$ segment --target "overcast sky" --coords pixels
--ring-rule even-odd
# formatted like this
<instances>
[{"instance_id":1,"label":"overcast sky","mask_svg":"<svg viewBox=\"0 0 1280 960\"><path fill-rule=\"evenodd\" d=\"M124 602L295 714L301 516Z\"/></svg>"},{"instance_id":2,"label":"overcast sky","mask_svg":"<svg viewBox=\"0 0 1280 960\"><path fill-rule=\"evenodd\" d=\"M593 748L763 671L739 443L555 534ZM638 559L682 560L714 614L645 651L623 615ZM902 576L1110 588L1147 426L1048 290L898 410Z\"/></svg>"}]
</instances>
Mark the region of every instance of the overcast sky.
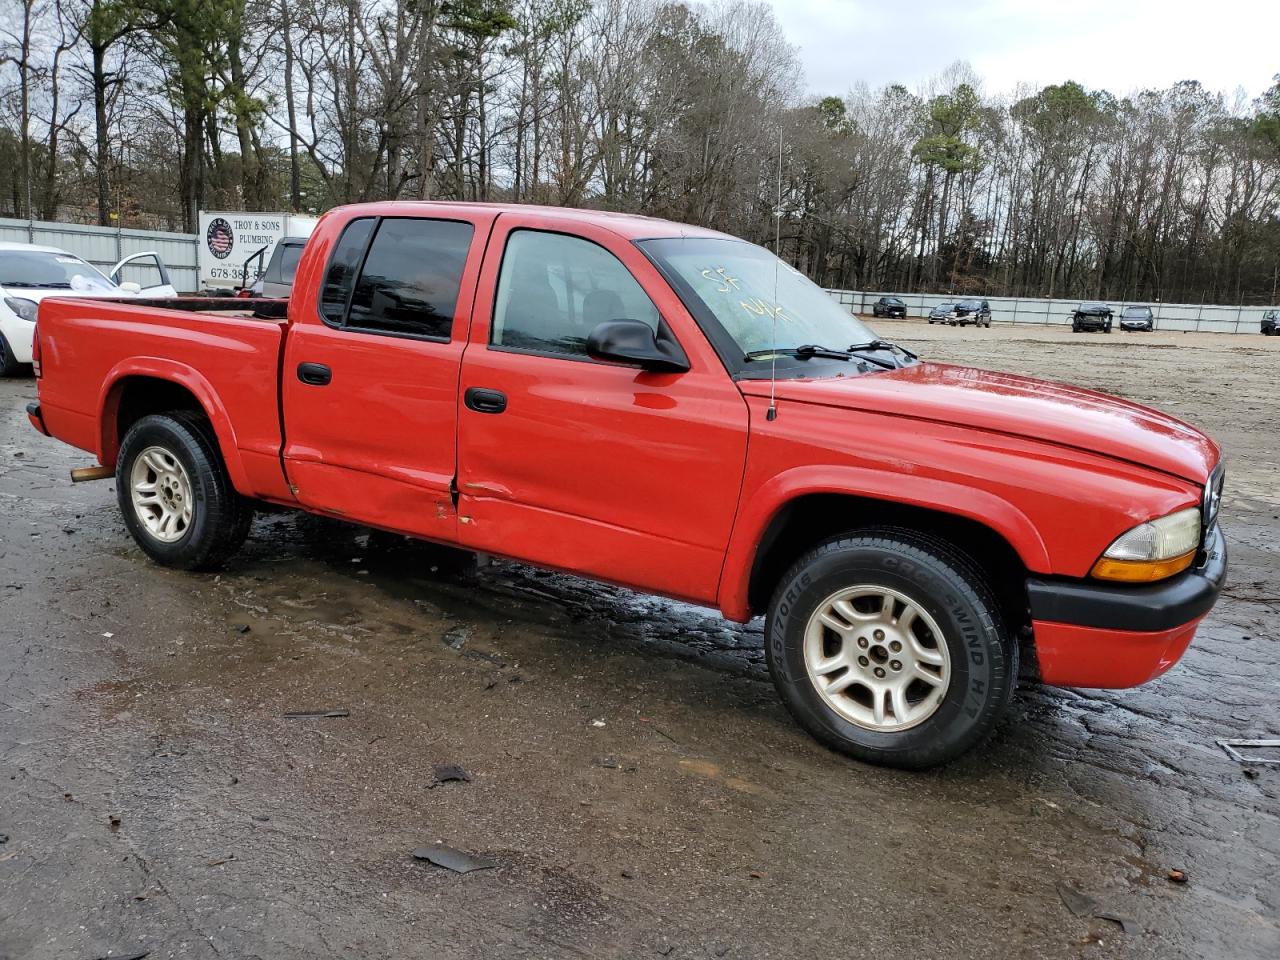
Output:
<instances>
[{"instance_id":1,"label":"overcast sky","mask_svg":"<svg viewBox=\"0 0 1280 960\"><path fill-rule=\"evenodd\" d=\"M770 0L790 41L801 47L808 88L812 93L841 95L860 80L875 87L898 82L912 90L957 59L967 60L983 80L985 94L1012 92L1021 81L1040 86L1070 79L1120 95L1142 88L1167 86L1182 79L1197 79L1209 89L1232 95L1241 86L1251 98L1265 90L1280 71L1280 0L983 0Z\"/></svg>"}]
</instances>

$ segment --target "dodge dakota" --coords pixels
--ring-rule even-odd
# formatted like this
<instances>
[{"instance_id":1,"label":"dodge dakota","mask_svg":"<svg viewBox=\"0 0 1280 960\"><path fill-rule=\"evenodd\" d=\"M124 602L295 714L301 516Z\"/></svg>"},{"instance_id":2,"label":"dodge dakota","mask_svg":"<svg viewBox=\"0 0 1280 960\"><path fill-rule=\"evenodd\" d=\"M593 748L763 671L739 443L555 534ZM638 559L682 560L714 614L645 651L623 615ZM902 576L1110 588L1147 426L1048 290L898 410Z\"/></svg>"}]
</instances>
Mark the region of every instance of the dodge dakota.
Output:
<instances>
[{"instance_id":1,"label":"dodge dakota","mask_svg":"<svg viewBox=\"0 0 1280 960\"><path fill-rule=\"evenodd\" d=\"M95 455L91 476L114 476L120 511L141 549L160 564L199 571L224 563L245 539L257 505L293 508L714 607L736 622L764 614L766 658L779 694L798 722L824 744L866 761L915 769L946 762L985 739L1008 704L1020 674L1067 687L1129 687L1154 679L1180 659L1223 584L1227 559L1217 520L1223 477L1220 449L1201 431L1148 407L1062 384L924 361L877 336L799 272L764 249L721 233L639 216L510 205L388 202L344 207L327 213L304 248L290 301L42 301L33 348L39 398L27 410L34 428Z\"/></svg>"}]
</instances>

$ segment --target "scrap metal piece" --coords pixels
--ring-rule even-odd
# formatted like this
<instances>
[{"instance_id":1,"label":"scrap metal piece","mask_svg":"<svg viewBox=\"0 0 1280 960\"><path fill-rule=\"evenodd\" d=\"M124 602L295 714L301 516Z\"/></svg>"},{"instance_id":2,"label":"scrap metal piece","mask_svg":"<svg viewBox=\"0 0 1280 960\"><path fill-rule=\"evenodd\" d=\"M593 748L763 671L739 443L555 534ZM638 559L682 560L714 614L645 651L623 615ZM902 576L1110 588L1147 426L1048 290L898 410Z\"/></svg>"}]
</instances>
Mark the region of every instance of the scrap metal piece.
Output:
<instances>
[{"instance_id":1,"label":"scrap metal piece","mask_svg":"<svg viewBox=\"0 0 1280 960\"><path fill-rule=\"evenodd\" d=\"M1280 756L1274 757L1255 757L1242 754L1237 748L1242 748L1249 750L1271 749L1280 751L1280 739L1218 739L1217 743L1235 762L1253 764L1280 765Z\"/></svg>"},{"instance_id":2,"label":"scrap metal piece","mask_svg":"<svg viewBox=\"0 0 1280 960\"><path fill-rule=\"evenodd\" d=\"M287 711L282 715L286 718L332 718L349 717L350 711L344 707L338 709L322 710L309 710Z\"/></svg>"},{"instance_id":3,"label":"scrap metal piece","mask_svg":"<svg viewBox=\"0 0 1280 960\"><path fill-rule=\"evenodd\" d=\"M478 870L491 869L497 866L494 862L480 858L459 850L438 843L430 846L416 849L413 853L415 859L428 861L433 864L458 873L467 873Z\"/></svg>"},{"instance_id":4,"label":"scrap metal piece","mask_svg":"<svg viewBox=\"0 0 1280 960\"><path fill-rule=\"evenodd\" d=\"M1095 899L1081 892L1066 882L1057 881L1056 888L1060 898L1074 916L1108 920L1119 925L1125 934L1141 933L1141 927L1131 918L1103 908Z\"/></svg>"},{"instance_id":5,"label":"scrap metal piece","mask_svg":"<svg viewBox=\"0 0 1280 960\"><path fill-rule=\"evenodd\" d=\"M457 765L435 764L434 769L434 782L429 784L429 788L434 788L448 782L471 782L472 778L465 769Z\"/></svg>"}]
</instances>

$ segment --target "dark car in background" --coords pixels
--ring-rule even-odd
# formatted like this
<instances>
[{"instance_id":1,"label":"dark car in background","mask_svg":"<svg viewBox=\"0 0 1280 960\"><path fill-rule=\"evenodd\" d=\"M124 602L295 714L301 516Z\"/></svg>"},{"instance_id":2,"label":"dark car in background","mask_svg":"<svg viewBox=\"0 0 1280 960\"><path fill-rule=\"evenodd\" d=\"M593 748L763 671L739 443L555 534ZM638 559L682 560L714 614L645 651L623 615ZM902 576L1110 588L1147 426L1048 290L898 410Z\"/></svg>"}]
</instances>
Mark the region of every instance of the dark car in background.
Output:
<instances>
[{"instance_id":1,"label":"dark car in background","mask_svg":"<svg viewBox=\"0 0 1280 960\"><path fill-rule=\"evenodd\" d=\"M953 322L961 326L968 324L990 327L991 323L991 310L987 300L967 299L957 303L955 309L955 317Z\"/></svg>"},{"instance_id":2,"label":"dark car in background","mask_svg":"<svg viewBox=\"0 0 1280 960\"><path fill-rule=\"evenodd\" d=\"M953 323L956 315L956 303L952 302L938 304L929 311L928 320L929 324L938 323Z\"/></svg>"},{"instance_id":3,"label":"dark car in background","mask_svg":"<svg viewBox=\"0 0 1280 960\"><path fill-rule=\"evenodd\" d=\"M1272 336L1280 334L1278 327L1280 324L1280 310L1269 310L1264 313L1261 323L1261 332L1263 335Z\"/></svg>"},{"instance_id":4,"label":"dark car in background","mask_svg":"<svg viewBox=\"0 0 1280 960\"><path fill-rule=\"evenodd\" d=\"M1119 318L1119 324L1122 331L1141 331L1150 332L1154 330L1154 315L1151 307L1143 305L1124 307Z\"/></svg>"},{"instance_id":5,"label":"dark car in background","mask_svg":"<svg viewBox=\"0 0 1280 960\"><path fill-rule=\"evenodd\" d=\"M890 296L881 296L873 305L873 317L899 318L906 319L906 304L901 298Z\"/></svg>"},{"instance_id":6,"label":"dark car in background","mask_svg":"<svg viewBox=\"0 0 1280 960\"><path fill-rule=\"evenodd\" d=\"M1082 302L1071 316L1072 332L1093 331L1099 330L1108 334L1112 332L1113 314L1112 308L1107 304L1096 302Z\"/></svg>"},{"instance_id":7,"label":"dark car in background","mask_svg":"<svg viewBox=\"0 0 1280 960\"><path fill-rule=\"evenodd\" d=\"M295 275L304 248L308 238L304 237L284 237L277 242L266 267L250 287L250 296L257 298L289 298Z\"/></svg>"}]
</instances>

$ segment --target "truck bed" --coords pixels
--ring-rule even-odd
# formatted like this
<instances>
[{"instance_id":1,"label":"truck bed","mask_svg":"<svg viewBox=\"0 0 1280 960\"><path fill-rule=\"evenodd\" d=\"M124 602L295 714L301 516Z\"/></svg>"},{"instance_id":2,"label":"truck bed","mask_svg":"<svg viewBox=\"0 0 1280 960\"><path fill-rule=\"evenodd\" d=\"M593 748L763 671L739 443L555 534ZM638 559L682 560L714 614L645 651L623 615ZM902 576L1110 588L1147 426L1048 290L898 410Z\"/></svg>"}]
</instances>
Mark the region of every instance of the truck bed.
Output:
<instances>
[{"instance_id":1,"label":"truck bed","mask_svg":"<svg viewBox=\"0 0 1280 960\"><path fill-rule=\"evenodd\" d=\"M284 341L287 301L210 298L104 300L50 298L41 304L37 328L42 362L41 413L50 433L96 455L102 465L114 466L119 439L117 425L128 418L129 396L136 391L157 388L153 378L162 378L185 387L208 411L233 480L242 492L271 499L290 499L280 462L279 362Z\"/></svg>"}]
</instances>

